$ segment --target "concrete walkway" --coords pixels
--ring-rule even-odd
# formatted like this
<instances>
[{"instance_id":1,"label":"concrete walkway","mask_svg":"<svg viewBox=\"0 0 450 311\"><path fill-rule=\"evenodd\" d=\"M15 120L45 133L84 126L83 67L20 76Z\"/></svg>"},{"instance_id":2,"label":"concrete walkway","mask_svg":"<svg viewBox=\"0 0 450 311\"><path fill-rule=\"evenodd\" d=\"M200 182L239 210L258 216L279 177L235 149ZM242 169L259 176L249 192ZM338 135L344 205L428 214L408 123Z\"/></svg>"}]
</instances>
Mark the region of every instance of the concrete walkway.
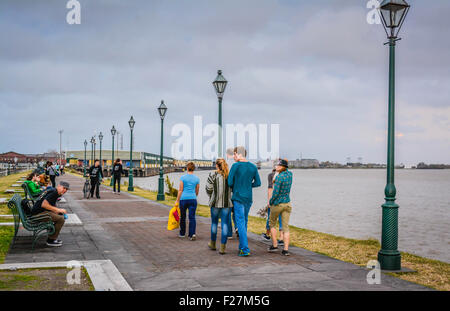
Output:
<instances>
[{"instance_id":1,"label":"concrete walkway","mask_svg":"<svg viewBox=\"0 0 450 311\"><path fill-rule=\"evenodd\" d=\"M84 179L69 175L65 175L57 179L68 181L72 189L65 194L66 202L57 204L75 214L83 221L81 226L64 226L60 236L65 244L59 248L46 247L44 238L37 243L36 249L32 253L30 233L21 230L16 243L12 248L6 258L5 263L23 262L39 262L81 260L111 260L134 290L296 290L429 290L424 287L382 274L380 285L369 285L366 280L368 270L299 248L290 248L292 255L287 257L267 252L268 243L262 241L258 235L249 234L249 242L252 253L251 257L243 258L237 256L238 242L235 238L229 240L227 248L228 253L222 256L206 247L210 237L210 222L208 218L197 217L197 241L177 238L178 230L170 232L166 229L169 207L126 193L116 195L106 187L102 187L100 200L96 199L82 200L82 187Z\"/></svg>"}]
</instances>

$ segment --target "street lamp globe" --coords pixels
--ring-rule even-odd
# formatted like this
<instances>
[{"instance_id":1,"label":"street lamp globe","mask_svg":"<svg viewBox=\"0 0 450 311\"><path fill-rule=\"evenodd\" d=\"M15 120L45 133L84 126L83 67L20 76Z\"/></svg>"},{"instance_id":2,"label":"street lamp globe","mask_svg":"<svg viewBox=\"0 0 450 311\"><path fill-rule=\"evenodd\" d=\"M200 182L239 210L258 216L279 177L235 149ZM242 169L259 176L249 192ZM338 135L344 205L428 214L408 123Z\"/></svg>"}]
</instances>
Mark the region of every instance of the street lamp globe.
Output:
<instances>
[{"instance_id":1,"label":"street lamp globe","mask_svg":"<svg viewBox=\"0 0 450 311\"><path fill-rule=\"evenodd\" d=\"M162 99L160 106L157 108L160 116L162 121L163 120L164 120L165 115L167 110L168 109L164 103L164 102Z\"/></svg>"},{"instance_id":2,"label":"street lamp globe","mask_svg":"<svg viewBox=\"0 0 450 311\"><path fill-rule=\"evenodd\" d=\"M112 136L115 136L116 132L116 130L113 124L111 131Z\"/></svg>"},{"instance_id":3,"label":"street lamp globe","mask_svg":"<svg viewBox=\"0 0 450 311\"><path fill-rule=\"evenodd\" d=\"M214 87L216 91L217 96L220 98L222 98L226 88L228 81L223 77L222 72L221 70L218 70L218 75L215 80L215 81L212 82Z\"/></svg>"},{"instance_id":4,"label":"street lamp globe","mask_svg":"<svg viewBox=\"0 0 450 311\"><path fill-rule=\"evenodd\" d=\"M92 145L93 144L95 143L95 138L93 137L92 136L90 141Z\"/></svg>"},{"instance_id":5,"label":"street lamp globe","mask_svg":"<svg viewBox=\"0 0 450 311\"><path fill-rule=\"evenodd\" d=\"M86 139L84 142L85 149L86 148L88 143Z\"/></svg>"},{"instance_id":6,"label":"street lamp globe","mask_svg":"<svg viewBox=\"0 0 450 311\"><path fill-rule=\"evenodd\" d=\"M98 135L100 142L101 142L104 136L103 137L102 132L100 132L99 137Z\"/></svg>"},{"instance_id":7,"label":"street lamp globe","mask_svg":"<svg viewBox=\"0 0 450 311\"><path fill-rule=\"evenodd\" d=\"M130 129L133 130L135 123L135 121L132 115L131 117L128 123L129 123Z\"/></svg>"},{"instance_id":8,"label":"street lamp globe","mask_svg":"<svg viewBox=\"0 0 450 311\"><path fill-rule=\"evenodd\" d=\"M386 32L388 38L397 38L399 32L409 10L410 6L405 0L384 0L380 5L379 9L381 17L382 22Z\"/></svg>"}]
</instances>

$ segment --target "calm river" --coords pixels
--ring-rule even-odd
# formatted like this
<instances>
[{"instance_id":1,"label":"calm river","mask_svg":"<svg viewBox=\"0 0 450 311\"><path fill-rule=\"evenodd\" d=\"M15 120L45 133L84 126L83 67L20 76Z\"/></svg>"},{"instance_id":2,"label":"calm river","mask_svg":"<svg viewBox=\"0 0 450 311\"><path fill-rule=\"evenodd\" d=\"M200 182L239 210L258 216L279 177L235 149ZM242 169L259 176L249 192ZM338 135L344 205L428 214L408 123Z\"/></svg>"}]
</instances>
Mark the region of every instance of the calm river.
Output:
<instances>
[{"instance_id":1,"label":"calm river","mask_svg":"<svg viewBox=\"0 0 450 311\"><path fill-rule=\"evenodd\" d=\"M317 231L345 237L361 239L374 238L380 240L381 232L381 205L384 201L384 191L386 175L386 170L364 169L335 169L312 169L310 170L293 170L293 185L291 191L291 197L293 209L290 221L292 225ZM450 170L414 170L404 169L395 171L397 194L397 202L400 206L399 213L399 250L416 254L425 257L450 262ZM254 201L250 214L255 215L258 210L266 204L267 198L267 176L271 170L263 169L259 171L263 185L253 191ZM147 189L157 191L157 176L147 178L135 178L134 185ZM207 205L207 197L204 187L209 171L197 171L196 175L200 177L201 183L199 198L199 203ZM182 173L173 173L168 175L178 188L178 181Z\"/></svg>"}]
</instances>

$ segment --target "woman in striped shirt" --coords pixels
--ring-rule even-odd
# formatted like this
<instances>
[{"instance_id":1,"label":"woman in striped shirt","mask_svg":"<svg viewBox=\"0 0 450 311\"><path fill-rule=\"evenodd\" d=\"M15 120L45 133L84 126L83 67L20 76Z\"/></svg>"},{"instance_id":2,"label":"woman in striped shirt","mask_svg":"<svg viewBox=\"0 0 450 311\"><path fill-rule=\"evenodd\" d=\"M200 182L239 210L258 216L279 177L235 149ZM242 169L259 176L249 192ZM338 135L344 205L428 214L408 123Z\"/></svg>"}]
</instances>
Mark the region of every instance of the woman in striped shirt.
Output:
<instances>
[{"instance_id":1,"label":"woman in striped shirt","mask_svg":"<svg viewBox=\"0 0 450 311\"><path fill-rule=\"evenodd\" d=\"M228 231L230 230L228 221L232 206L231 197L232 195L231 190L227 183L227 180L229 172L228 166L226 162L223 158L216 159L216 168L217 170L209 175L206 186L206 191L209 197L209 205L211 209L211 240L208 246L212 250L216 250L216 242L219 217L221 218L221 244L219 252L221 254L225 254L228 235Z\"/></svg>"}]
</instances>

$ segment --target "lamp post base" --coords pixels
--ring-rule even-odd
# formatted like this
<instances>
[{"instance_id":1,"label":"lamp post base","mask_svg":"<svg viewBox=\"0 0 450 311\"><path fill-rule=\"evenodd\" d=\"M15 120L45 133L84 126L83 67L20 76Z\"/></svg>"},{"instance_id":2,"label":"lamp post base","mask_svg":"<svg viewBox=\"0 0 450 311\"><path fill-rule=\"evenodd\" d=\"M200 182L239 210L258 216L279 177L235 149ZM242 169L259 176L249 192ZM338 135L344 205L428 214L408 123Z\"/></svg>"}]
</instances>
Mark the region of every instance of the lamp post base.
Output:
<instances>
[{"instance_id":1,"label":"lamp post base","mask_svg":"<svg viewBox=\"0 0 450 311\"><path fill-rule=\"evenodd\" d=\"M401 255L399 252L395 252L386 254L383 250L380 250L378 254L378 261L382 270L392 271L396 271L401 270Z\"/></svg>"},{"instance_id":2,"label":"lamp post base","mask_svg":"<svg viewBox=\"0 0 450 311\"><path fill-rule=\"evenodd\" d=\"M163 201L165 200L164 189L164 180L162 176L160 175L159 179L158 192L157 197L157 201Z\"/></svg>"}]
</instances>

